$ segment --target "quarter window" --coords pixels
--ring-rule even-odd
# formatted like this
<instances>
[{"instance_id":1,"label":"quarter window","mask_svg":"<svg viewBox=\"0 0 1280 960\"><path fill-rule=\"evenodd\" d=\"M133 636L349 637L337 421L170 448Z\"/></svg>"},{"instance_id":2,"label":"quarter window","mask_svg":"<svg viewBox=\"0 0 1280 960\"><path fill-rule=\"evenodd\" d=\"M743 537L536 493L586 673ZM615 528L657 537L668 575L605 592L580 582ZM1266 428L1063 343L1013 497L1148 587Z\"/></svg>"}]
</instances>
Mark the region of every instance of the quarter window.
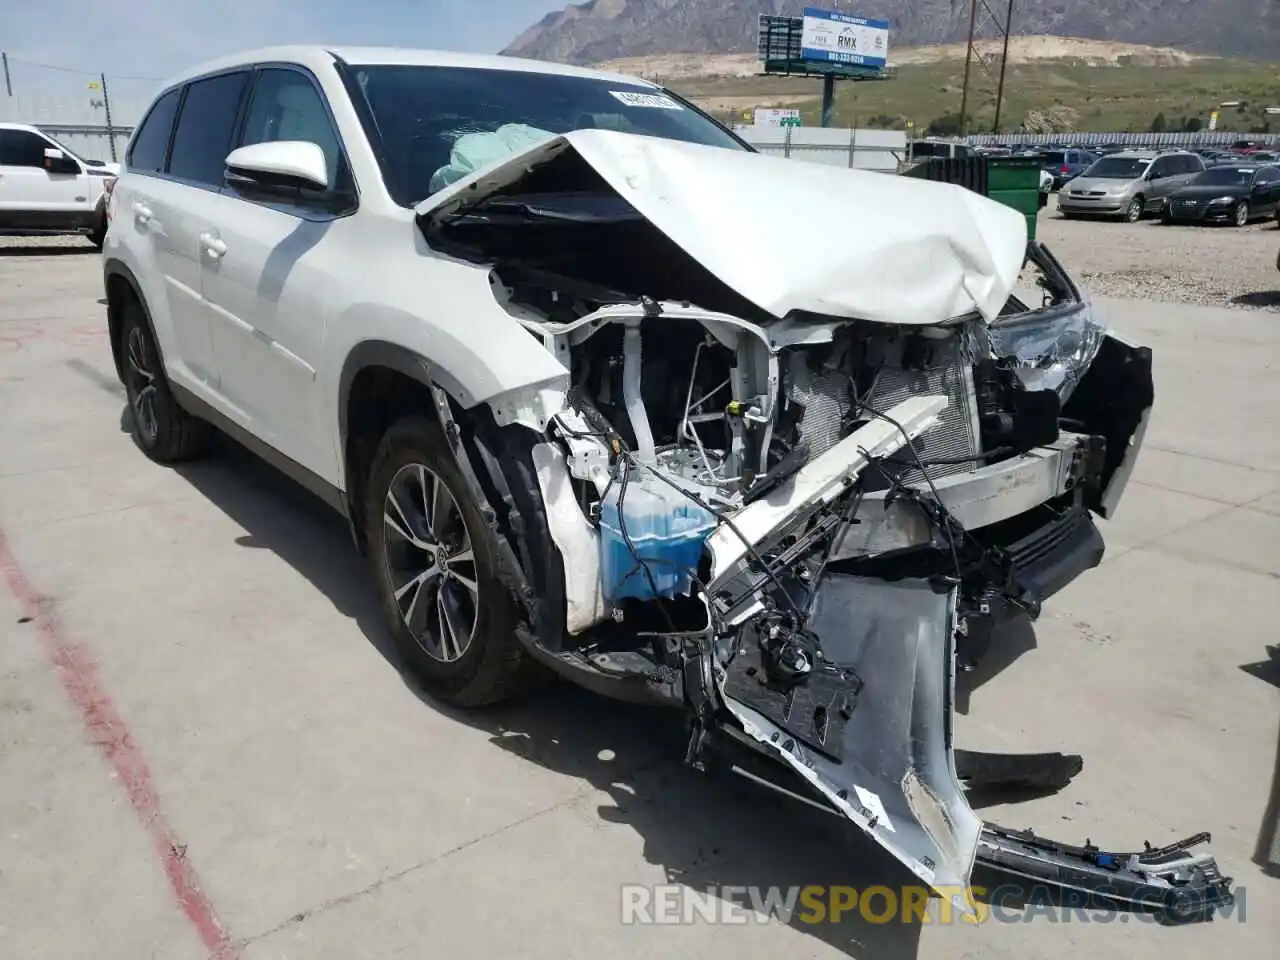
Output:
<instances>
[{"instance_id":1,"label":"quarter window","mask_svg":"<svg viewBox=\"0 0 1280 960\"><path fill-rule=\"evenodd\" d=\"M174 89L165 94L154 104L134 136L126 157L126 164L131 171L157 173L163 171L169 139L180 96L180 89Z\"/></svg>"},{"instance_id":2,"label":"quarter window","mask_svg":"<svg viewBox=\"0 0 1280 960\"><path fill-rule=\"evenodd\" d=\"M220 187L223 181L226 157L231 150L240 104L249 76L248 72L236 72L190 83L179 117L169 161L168 172L173 176L199 184Z\"/></svg>"}]
</instances>

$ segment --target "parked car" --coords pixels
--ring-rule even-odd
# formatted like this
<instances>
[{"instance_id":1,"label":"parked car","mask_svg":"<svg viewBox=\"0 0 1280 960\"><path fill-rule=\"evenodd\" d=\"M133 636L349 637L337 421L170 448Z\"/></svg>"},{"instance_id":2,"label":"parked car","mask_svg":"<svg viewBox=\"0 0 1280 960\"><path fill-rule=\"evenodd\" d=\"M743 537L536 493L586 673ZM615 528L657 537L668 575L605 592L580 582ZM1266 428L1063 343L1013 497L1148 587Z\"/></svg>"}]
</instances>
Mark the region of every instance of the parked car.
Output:
<instances>
[{"instance_id":1,"label":"parked car","mask_svg":"<svg viewBox=\"0 0 1280 960\"><path fill-rule=\"evenodd\" d=\"M106 227L106 197L118 171L118 165L83 159L35 126L15 123L0 123L0 233L31 235L81 234L101 248Z\"/></svg>"},{"instance_id":2,"label":"parked car","mask_svg":"<svg viewBox=\"0 0 1280 960\"><path fill-rule=\"evenodd\" d=\"M1210 168L1170 195L1162 217L1166 223L1191 222L1222 222L1242 227L1253 219L1262 219L1275 215L1280 207L1280 167L1267 165L1236 165Z\"/></svg>"},{"instance_id":3,"label":"parked car","mask_svg":"<svg viewBox=\"0 0 1280 960\"><path fill-rule=\"evenodd\" d=\"M1048 203L1049 197L1052 192L1054 183L1053 175L1043 168L1039 172L1039 207L1042 209L1046 207Z\"/></svg>"},{"instance_id":4,"label":"parked car","mask_svg":"<svg viewBox=\"0 0 1280 960\"><path fill-rule=\"evenodd\" d=\"M238 439L344 514L371 567L387 628L404 662L436 696L462 707L496 702L547 669L607 696L680 708L691 721L688 762L739 751L856 824L918 877L961 905L973 863L1167 909L1231 900L1212 858L1186 852L1199 838L1156 850L1106 854L984 824L967 804L953 756L952 664L982 655L973 638L1006 603L1030 612L1102 558L1095 518L1112 515L1134 466L1154 400L1150 351L1108 334L1052 253L1028 239L1023 214L957 186L763 157L678 95L643 80L549 63L401 50L305 47L261 51L208 63L165 83L134 133L111 203L104 264L109 335L136 445L164 464L203 454L215 425ZM1029 306L1012 294L1026 263L1041 274L1041 295Z\"/></svg>"},{"instance_id":5,"label":"parked car","mask_svg":"<svg viewBox=\"0 0 1280 960\"><path fill-rule=\"evenodd\" d=\"M1095 216L1118 217L1129 222L1137 222L1145 213L1161 211L1168 194L1184 185L1205 169L1204 160L1194 153L1179 151L1159 153L1127 151L1099 159L1059 194L1059 211L1064 217Z\"/></svg>"},{"instance_id":6,"label":"parked car","mask_svg":"<svg viewBox=\"0 0 1280 960\"><path fill-rule=\"evenodd\" d=\"M1058 189L1081 173L1097 159L1097 155L1078 148L1044 150L1041 154L1043 167L1054 177L1054 189Z\"/></svg>"}]
</instances>

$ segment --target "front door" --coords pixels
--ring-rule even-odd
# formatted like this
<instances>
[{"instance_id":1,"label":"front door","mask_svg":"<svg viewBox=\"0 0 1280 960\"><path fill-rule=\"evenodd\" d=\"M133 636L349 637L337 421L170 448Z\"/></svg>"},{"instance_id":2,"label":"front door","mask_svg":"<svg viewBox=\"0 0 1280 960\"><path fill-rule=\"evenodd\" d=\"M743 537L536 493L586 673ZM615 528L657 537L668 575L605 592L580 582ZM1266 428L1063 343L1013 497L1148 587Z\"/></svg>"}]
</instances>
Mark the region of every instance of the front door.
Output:
<instances>
[{"instance_id":1,"label":"front door","mask_svg":"<svg viewBox=\"0 0 1280 960\"><path fill-rule=\"evenodd\" d=\"M69 223L74 216L89 209L89 179L76 162L77 172L53 173L45 169L45 149L59 149L45 137L28 130L0 129L0 211L13 217L22 213L22 225L38 228L58 229Z\"/></svg>"},{"instance_id":2,"label":"front door","mask_svg":"<svg viewBox=\"0 0 1280 960\"><path fill-rule=\"evenodd\" d=\"M202 236L202 292L208 306L222 393L255 434L290 459L334 485L342 484L342 467L332 441L334 412L325 406L317 378L333 303L341 301L335 289L346 268L340 253L355 224L347 215L355 208L349 168L323 95L311 76L299 68L274 67L257 70L238 146L282 140L318 143L327 157L331 197L281 203L241 194L229 186L218 199L219 209ZM331 200L338 196L352 197L349 205Z\"/></svg>"}]
</instances>

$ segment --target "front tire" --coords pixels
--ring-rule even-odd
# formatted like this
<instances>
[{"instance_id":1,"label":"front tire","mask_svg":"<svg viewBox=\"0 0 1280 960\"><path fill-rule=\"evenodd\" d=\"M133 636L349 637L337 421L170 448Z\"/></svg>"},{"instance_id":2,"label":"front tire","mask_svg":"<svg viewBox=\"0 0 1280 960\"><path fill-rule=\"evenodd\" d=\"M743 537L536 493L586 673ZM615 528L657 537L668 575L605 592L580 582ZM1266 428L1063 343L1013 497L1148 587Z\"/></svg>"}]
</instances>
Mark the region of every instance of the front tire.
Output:
<instances>
[{"instance_id":1,"label":"front tire","mask_svg":"<svg viewBox=\"0 0 1280 960\"><path fill-rule=\"evenodd\" d=\"M384 615L399 654L429 692L458 707L477 707L501 701L522 689L532 664L515 635L517 616L513 598L499 577L494 536L457 465L437 423L421 417L407 417L391 427L381 441L370 474L364 506L365 528Z\"/></svg>"},{"instance_id":2,"label":"front tire","mask_svg":"<svg viewBox=\"0 0 1280 960\"><path fill-rule=\"evenodd\" d=\"M1247 202L1241 201L1235 207L1233 213L1233 222L1235 227L1242 227L1248 224L1250 213Z\"/></svg>"},{"instance_id":3,"label":"front tire","mask_svg":"<svg viewBox=\"0 0 1280 960\"><path fill-rule=\"evenodd\" d=\"M129 299L122 309L120 354L123 380L128 401L130 429L135 443L153 461L170 464L193 459L207 451L212 435L212 426L184 411L174 398L143 308L137 300Z\"/></svg>"},{"instance_id":4,"label":"front tire","mask_svg":"<svg viewBox=\"0 0 1280 960\"><path fill-rule=\"evenodd\" d=\"M1135 223L1141 220L1145 206L1145 199L1141 196L1136 196L1130 202L1126 208L1122 216L1123 220L1128 223Z\"/></svg>"}]
</instances>

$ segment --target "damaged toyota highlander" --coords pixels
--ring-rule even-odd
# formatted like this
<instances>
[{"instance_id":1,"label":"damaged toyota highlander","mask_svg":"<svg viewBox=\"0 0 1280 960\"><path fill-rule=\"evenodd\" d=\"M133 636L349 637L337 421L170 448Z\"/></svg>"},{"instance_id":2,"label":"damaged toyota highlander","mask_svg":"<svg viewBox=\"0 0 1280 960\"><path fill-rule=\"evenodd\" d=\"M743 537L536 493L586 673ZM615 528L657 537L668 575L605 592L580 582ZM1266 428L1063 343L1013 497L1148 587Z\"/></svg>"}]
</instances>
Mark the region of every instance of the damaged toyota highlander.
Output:
<instances>
[{"instance_id":1,"label":"damaged toyota highlander","mask_svg":"<svg viewBox=\"0 0 1280 960\"><path fill-rule=\"evenodd\" d=\"M136 131L111 202L104 258L110 335L139 447L167 463L203 453L216 425L340 509L373 568L389 628L407 665L442 699L468 707L494 702L551 671L611 698L675 706L691 718L686 760L731 756L735 770L763 764L776 783L852 821L922 880L940 890L963 888L977 862L1028 880L1185 920L1230 900L1230 883L1193 839L1127 854L1067 845L983 823L966 802L965 787L1009 775L1068 780L1079 758L970 755L953 749L954 675L982 657L994 623L1011 611L1035 618L1044 602L1103 558L1096 520L1112 516L1133 468L1153 402L1151 352L1108 331L1049 249L1028 239L1022 214L951 185L763 157L677 95L641 80L550 64L399 50L280 48L209 63L168 83Z\"/></svg>"}]
</instances>

